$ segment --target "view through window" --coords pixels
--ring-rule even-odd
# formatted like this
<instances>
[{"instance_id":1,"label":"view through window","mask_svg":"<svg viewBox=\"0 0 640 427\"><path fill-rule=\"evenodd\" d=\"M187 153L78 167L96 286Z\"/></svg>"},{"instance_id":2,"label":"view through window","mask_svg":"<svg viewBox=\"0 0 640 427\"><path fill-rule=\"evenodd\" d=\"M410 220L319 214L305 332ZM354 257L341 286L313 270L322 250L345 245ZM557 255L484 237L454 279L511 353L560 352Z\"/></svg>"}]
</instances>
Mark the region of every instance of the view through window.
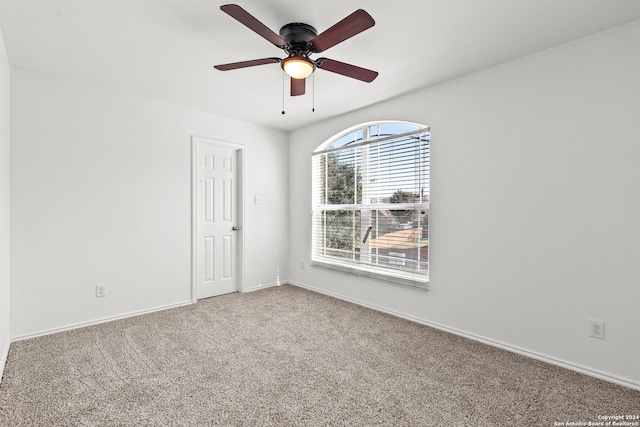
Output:
<instances>
[{"instance_id":1,"label":"view through window","mask_svg":"<svg viewBox=\"0 0 640 427\"><path fill-rule=\"evenodd\" d=\"M429 260L429 171L430 158L429 127L403 122L376 122L350 129L323 144L312 154L313 196L312 261L321 265L416 285L428 282Z\"/></svg>"}]
</instances>

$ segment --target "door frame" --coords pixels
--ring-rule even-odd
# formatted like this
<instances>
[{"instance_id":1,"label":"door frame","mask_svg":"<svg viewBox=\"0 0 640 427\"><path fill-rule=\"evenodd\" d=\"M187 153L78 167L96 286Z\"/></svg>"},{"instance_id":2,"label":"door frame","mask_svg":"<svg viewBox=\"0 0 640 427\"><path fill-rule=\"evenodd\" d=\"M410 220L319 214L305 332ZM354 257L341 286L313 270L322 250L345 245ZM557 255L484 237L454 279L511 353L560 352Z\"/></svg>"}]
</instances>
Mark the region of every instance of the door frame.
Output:
<instances>
[{"instance_id":1,"label":"door frame","mask_svg":"<svg viewBox=\"0 0 640 427\"><path fill-rule=\"evenodd\" d=\"M244 176L245 166L245 149L244 145L217 140L193 135L191 138L191 152L192 150L191 173L192 177L191 184L191 300L193 304L197 302L197 220L197 208L196 206L198 193L197 176L197 145L201 143L217 147L221 147L235 149L237 156L237 190L236 205L238 233L236 254L237 258L237 292L244 292L244 250L245 246L244 219L244 198L245 190L244 186L245 182Z\"/></svg>"}]
</instances>

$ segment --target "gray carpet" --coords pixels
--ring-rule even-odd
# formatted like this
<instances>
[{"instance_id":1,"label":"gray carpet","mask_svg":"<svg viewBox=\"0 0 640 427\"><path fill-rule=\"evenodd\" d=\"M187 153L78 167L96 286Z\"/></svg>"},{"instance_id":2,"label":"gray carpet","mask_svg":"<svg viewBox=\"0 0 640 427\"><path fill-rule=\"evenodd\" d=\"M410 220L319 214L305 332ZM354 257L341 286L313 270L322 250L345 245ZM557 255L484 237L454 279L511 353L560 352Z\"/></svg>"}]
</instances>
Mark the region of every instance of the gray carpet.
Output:
<instances>
[{"instance_id":1,"label":"gray carpet","mask_svg":"<svg viewBox=\"0 0 640 427\"><path fill-rule=\"evenodd\" d=\"M0 426L138 426L142 425L355 426L553 426L555 422L579 422L598 421L598 415L640 414L640 392L634 391L299 288L287 285L247 294L232 294L202 301L198 304L13 343L0 389Z\"/></svg>"}]
</instances>

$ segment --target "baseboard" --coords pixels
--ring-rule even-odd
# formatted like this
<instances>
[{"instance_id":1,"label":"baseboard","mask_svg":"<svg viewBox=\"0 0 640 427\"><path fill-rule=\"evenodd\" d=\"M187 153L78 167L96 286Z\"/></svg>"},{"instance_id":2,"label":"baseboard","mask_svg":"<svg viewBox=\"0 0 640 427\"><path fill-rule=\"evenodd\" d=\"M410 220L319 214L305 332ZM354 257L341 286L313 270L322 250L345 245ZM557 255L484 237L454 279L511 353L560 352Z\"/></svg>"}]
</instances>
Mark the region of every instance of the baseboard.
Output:
<instances>
[{"instance_id":1,"label":"baseboard","mask_svg":"<svg viewBox=\"0 0 640 427\"><path fill-rule=\"evenodd\" d=\"M378 311L431 327L495 347L527 357L587 375L625 387L640 391L640 383L629 379L623 378L566 361L542 354L533 351L494 340L440 324L404 314L352 298L348 297L294 281L288 281L286 283L336 298Z\"/></svg>"},{"instance_id":2,"label":"baseboard","mask_svg":"<svg viewBox=\"0 0 640 427\"><path fill-rule=\"evenodd\" d=\"M87 322L83 322L62 327L49 329L33 333L12 337L11 342L19 341L23 340L70 330L103 323L150 313L170 309L192 304L193 302L190 300L182 302L133 312L120 315L103 318ZM246 293L275 286L280 286L281 282L275 282L273 283L263 284L245 289L241 292ZM8 345L6 351L8 355Z\"/></svg>"},{"instance_id":3,"label":"baseboard","mask_svg":"<svg viewBox=\"0 0 640 427\"><path fill-rule=\"evenodd\" d=\"M161 306L149 309L141 310L124 314L99 319L87 322L82 322L62 327L49 329L38 332L12 337L11 342L19 341L23 340L52 334L75 329L127 318L174 308L192 304L191 300L183 302Z\"/></svg>"},{"instance_id":4,"label":"baseboard","mask_svg":"<svg viewBox=\"0 0 640 427\"><path fill-rule=\"evenodd\" d=\"M280 286L281 282L273 282L275 283L262 284L244 289L241 293L246 293L255 291L272 287L276 286ZM290 282L284 281L283 283L288 283Z\"/></svg>"},{"instance_id":5,"label":"baseboard","mask_svg":"<svg viewBox=\"0 0 640 427\"><path fill-rule=\"evenodd\" d=\"M5 347L0 355L0 382L1 384L2 380L9 352L11 340L7 340L7 342L4 347Z\"/></svg>"}]
</instances>

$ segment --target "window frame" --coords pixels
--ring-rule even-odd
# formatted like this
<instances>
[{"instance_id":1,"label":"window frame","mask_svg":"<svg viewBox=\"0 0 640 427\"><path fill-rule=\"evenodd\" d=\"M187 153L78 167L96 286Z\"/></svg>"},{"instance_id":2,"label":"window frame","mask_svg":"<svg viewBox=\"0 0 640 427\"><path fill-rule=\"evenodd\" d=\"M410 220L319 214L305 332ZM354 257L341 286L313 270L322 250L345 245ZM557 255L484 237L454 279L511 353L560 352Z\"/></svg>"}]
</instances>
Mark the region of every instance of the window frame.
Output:
<instances>
[{"instance_id":1,"label":"window frame","mask_svg":"<svg viewBox=\"0 0 640 427\"><path fill-rule=\"evenodd\" d=\"M430 127L415 123L399 121L377 121L358 125L341 132L319 145L312 153L312 186L311 265L361 276L382 280L393 283L425 289L429 282L429 269L428 262L429 256L427 252L426 271L420 271L421 257L411 262L417 263L416 271L404 270L371 263L370 259L364 262L354 259L346 260L326 255L327 249L336 250L326 247L326 239L319 244L319 228L326 234L326 223L319 225L320 219L318 215L333 210L353 210L354 214L353 225L358 221L354 218L357 212L367 211L369 215L373 212L379 211L382 207L394 210L404 210L421 209L425 217L427 226L429 222L430 142ZM362 199L359 204L355 189L353 203L332 205L327 202L327 178L326 173L321 182L318 181L317 163L320 156L327 156L331 153L345 152L349 150L365 149L366 147L414 136L418 138L420 145L412 150L421 153L424 148L422 143L426 137L426 148L428 155L425 168L421 162L417 178L422 180L426 173L426 197L420 196L420 201L411 203L385 203L371 204L372 208L367 209L362 207L370 205ZM380 137L370 135L370 131L375 125L380 129L384 124L414 126L414 130ZM372 167L363 167L361 179L368 180ZM347 135L356 135L354 142L346 143L342 141ZM387 262L392 265L390 259L393 255L386 253ZM321 202L322 187L324 187L325 201ZM355 244L356 234L354 225L353 239ZM340 143L340 146L332 147L334 143ZM419 245L423 237L418 237ZM350 250L355 254L355 246ZM424 184L420 181L421 190ZM366 258L371 257L370 251ZM358 159L355 153L353 159ZM416 217L420 218L420 211ZM362 229L359 236L362 237ZM417 246L418 252L421 246ZM361 138L357 139L358 134Z\"/></svg>"}]
</instances>

